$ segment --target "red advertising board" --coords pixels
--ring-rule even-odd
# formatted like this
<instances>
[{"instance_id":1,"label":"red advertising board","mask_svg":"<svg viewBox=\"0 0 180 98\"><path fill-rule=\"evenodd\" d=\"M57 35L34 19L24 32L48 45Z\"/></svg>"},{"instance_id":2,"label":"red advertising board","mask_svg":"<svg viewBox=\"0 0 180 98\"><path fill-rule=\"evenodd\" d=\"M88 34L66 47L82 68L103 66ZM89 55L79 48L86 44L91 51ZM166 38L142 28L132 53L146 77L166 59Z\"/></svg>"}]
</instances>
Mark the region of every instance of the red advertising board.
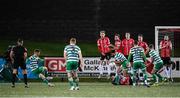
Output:
<instances>
[{"instance_id":1,"label":"red advertising board","mask_svg":"<svg viewBox=\"0 0 180 98\"><path fill-rule=\"evenodd\" d=\"M63 66L65 61L64 58L60 57L46 57L44 58L45 62L45 66L48 68L48 72L60 72L58 73L62 72L66 72L66 68Z\"/></svg>"}]
</instances>

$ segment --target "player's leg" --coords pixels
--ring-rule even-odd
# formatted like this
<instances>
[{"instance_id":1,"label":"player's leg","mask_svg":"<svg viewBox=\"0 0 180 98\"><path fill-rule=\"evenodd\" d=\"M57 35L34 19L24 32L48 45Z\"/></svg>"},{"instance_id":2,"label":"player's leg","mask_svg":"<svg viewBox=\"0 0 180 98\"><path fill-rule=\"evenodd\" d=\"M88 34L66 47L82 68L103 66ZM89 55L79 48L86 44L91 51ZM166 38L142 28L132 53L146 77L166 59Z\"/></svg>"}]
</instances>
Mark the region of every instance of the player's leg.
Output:
<instances>
[{"instance_id":1,"label":"player's leg","mask_svg":"<svg viewBox=\"0 0 180 98\"><path fill-rule=\"evenodd\" d=\"M67 62L66 68L67 72L68 79L70 87L69 91L70 90L75 90L73 78L72 76L74 75L72 74L73 68L73 62Z\"/></svg>"},{"instance_id":2,"label":"player's leg","mask_svg":"<svg viewBox=\"0 0 180 98\"><path fill-rule=\"evenodd\" d=\"M40 67L39 67L33 71L33 74L38 75L40 79L42 79L44 83L45 83L50 87L54 87L55 85L51 83L50 84L47 78L48 75L43 73L45 73L46 70L47 72L47 68L42 66Z\"/></svg>"},{"instance_id":3,"label":"player's leg","mask_svg":"<svg viewBox=\"0 0 180 98\"><path fill-rule=\"evenodd\" d=\"M158 84L160 80L161 82L163 78L160 74L160 72L163 67L163 62L159 63L155 64L155 65L152 71L153 81L153 86L158 86L160 84Z\"/></svg>"},{"instance_id":4,"label":"player's leg","mask_svg":"<svg viewBox=\"0 0 180 98\"><path fill-rule=\"evenodd\" d=\"M19 66L18 62L14 61L13 66L12 81L12 85L13 89L15 86L15 82L17 73L17 68L18 70Z\"/></svg>"},{"instance_id":5,"label":"player's leg","mask_svg":"<svg viewBox=\"0 0 180 98\"><path fill-rule=\"evenodd\" d=\"M160 74L161 69L162 71L163 66L163 62L156 64L155 69L156 70L158 71L156 72L155 73L158 78L158 83L160 80L161 82L163 78Z\"/></svg>"},{"instance_id":6,"label":"player's leg","mask_svg":"<svg viewBox=\"0 0 180 98\"><path fill-rule=\"evenodd\" d=\"M26 66L25 62L22 61L20 65L20 66L22 70L23 76L24 78L25 88L28 88L27 79L27 73Z\"/></svg>"},{"instance_id":7,"label":"player's leg","mask_svg":"<svg viewBox=\"0 0 180 98\"><path fill-rule=\"evenodd\" d=\"M143 74L144 80L144 84L145 86L149 87L147 80L147 78L146 65L142 62L140 62L141 67L140 67Z\"/></svg>"},{"instance_id":8,"label":"player's leg","mask_svg":"<svg viewBox=\"0 0 180 98\"><path fill-rule=\"evenodd\" d=\"M118 76L119 75L121 70L121 66L117 65L116 66L116 71L115 76Z\"/></svg>"},{"instance_id":9,"label":"player's leg","mask_svg":"<svg viewBox=\"0 0 180 98\"><path fill-rule=\"evenodd\" d=\"M172 82L173 82L172 73L172 62L169 56L167 59L168 63L167 61L168 72L167 73L169 77L168 80Z\"/></svg>"},{"instance_id":10,"label":"player's leg","mask_svg":"<svg viewBox=\"0 0 180 98\"><path fill-rule=\"evenodd\" d=\"M136 73L138 69L138 64L137 63L133 63L133 77L132 82L133 80L133 86L136 86L136 81L137 77L136 79Z\"/></svg>"},{"instance_id":11,"label":"player's leg","mask_svg":"<svg viewBox=\"0 0 180 98\"><path fill-rule=\"evenodd\" d=\"M128 61L124 61L122 64L122 68L125 75L129 75L131 78L132 80L133 78L133 72L131 70L131 66L129 62Z\"/></svg>"},{"instance_id":12,"label":"player's leg","mask_svg":"<svg viewBox=\"0 0 180 98\"><path fill-rule=\"evenodd\" d=\"M75 89L75 90L79 90L79 78L77 72L78 71L73 71L73 78Z\"/></svg>"},{"instance_id":13,"label":"player's leg","mask_svg":"<svg viewBox=\"0 0 180 98\"><path fill-rule=\"evenodd\" d=\"M17 68L13 68L12 79L12 86L14 89L15 85L15 81L17 73Z\"/></svg>"},{"instance_id":14,"label":"player's leg","mask_svg":"<svg viewBox=\"0 0 180 98\"><path fill-rule=\"evenodd\" d=\"M43 72L42 72L44 76L45 76L47 80L50 80L54 78L49 76L48 75L48 71L47 67L43 66L40 66L43 68Z\"/></svg>"},{"instance_id":15,"label":"player's leg","mask_svg":"<svg viewBox=\"0 0 180 98\"><path fill-rule=\"evenodd\" d=\"M98 78L102 78L101 77L103 74L103 68L105 56L101 54L100 61L99 71L100 71Z\"/></svg>"},{"instance_id":16,"label":"player's leg","mask_svg":"<svg viewBox=\"0 0 180 98\"><path fill-rule=\"evenodd\" d=\"M72 71L73 69L72 73L73 71L73 79L75 90L79 90L79 78L77 73L78 67L79 66L78 62L73 62L73 66Z\"/></svg>"},{"instance_id":17,"label":"player's leg","mask_svg":"<svg viewBox=\"0 0 180 98\"><path fill-rule=\"evenodd\" d=\"M170 81L173 82L172 71L172 64L171 62L170 66L169 70L170 69L169 73L170 77Z\"/></svg>"},{"instance_id":18,"label":"player's leg","mask_svg":"<svg viewBox=\"0 0 180 98\"><path fill-rule=\"evenodd\" d=\"M41 73L39 75L39 79L40 77L43 81L45 83L50 87L54 87L55 85L51 83L49 83L49 82L45 76Z\"/></svg>"},{"instance_id":19,"label":"player's leg","mask_svg":"<svg viewBox=\"0 0 180 98\"><path fill-rule=\"evenodd\" d=\"M169 62L168 64L169 61L167 57L163 57L162 59L164 63L165 68L164 69L164 70L167 80L169 80L170 76L169 72L170 74Z\"/></svg>"},{"instance_id":20,"label":"player's leg","mask_svg":"<svg viewBox=\"0 0 180 98\"><path fill-rule=\"evenodd\" d=\"M22 69L23 76L24 78L25 88L29 88L28 84L27 83L27 70L26 69Z\"/></svg>"},{"instance_id":21,"label":"player's leg","mask_svg":"<svg viewBox=\"0 0 180 98\"><path fill-rule=\"evenodd\" d=\"M106 53L105 55L106 59L107 70L108 72L107 79L110 79L111 70L111 66L109 66L109 61L111 58L111 54L110 53Z\"/></svg>"}]
</instances>

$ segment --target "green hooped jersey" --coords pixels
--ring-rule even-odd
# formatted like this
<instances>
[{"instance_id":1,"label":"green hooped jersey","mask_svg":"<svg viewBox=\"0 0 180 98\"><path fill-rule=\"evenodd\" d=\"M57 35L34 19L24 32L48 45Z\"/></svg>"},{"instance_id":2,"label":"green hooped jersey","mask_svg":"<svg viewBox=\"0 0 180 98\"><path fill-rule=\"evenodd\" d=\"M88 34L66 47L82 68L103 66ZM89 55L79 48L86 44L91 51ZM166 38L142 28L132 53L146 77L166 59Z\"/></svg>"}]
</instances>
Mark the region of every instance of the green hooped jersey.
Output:
<instances>
[{"instance_id":1,"label":"green hooped jersey","mask_svg":"<svg viewBox=\"0 0 180 98\"><path fill-rule=\"evenodd\" d=\"M143 58L144 54L144 49L143 48L139 46L136 46L130 49L130 53L133 57L133 62L144 62L144 56Z\"/></svg>"},{"instance_id":2,"label":"green hooped jersey","mask_svg":"<svg viewBox=\"0 0 180 98\"><path fill-rule=\"evenodd\" d=\"M162 57L160 57L158 52L154 50L150 50L149 55L152 59L153 57L154 63L155 64L163 62L161 58Z\"/></svg>"},{"instance_id":3,"label":"green hooped jersey","mask_svg":"<svg viewBox=\"0 0 180 98\"><path fill-rule=\"evenodd\" d=\"M77 61L78 63L79 59L79 52L81 52L81 49L76 45L67 45L64 50L65 53L66 51L67 61L67 62L72 61Z\"/></svg>"},{"instance_id":4,"label":"green hooped jersey","mask_svg":"<svg viewBox=\"0 0 180 98\"><path fill-rule=\"evenodd\" d=\"M116 53L114 57L116 61L118 61L122 62L127 60L125 56L121 53Z\"/></svg>"},{"instance_id":5,"label":"green hooped jersey","mask_svg":"<svg viewBox=\"0 0 180 98\"><path fill-rule=\"evenodd\" d=\"M31 56L27 59L28 67L30 67L31 71L32 71L38 68L41 61L42 60L38 57L34 55Z\"/></svg>"}]
</instances>

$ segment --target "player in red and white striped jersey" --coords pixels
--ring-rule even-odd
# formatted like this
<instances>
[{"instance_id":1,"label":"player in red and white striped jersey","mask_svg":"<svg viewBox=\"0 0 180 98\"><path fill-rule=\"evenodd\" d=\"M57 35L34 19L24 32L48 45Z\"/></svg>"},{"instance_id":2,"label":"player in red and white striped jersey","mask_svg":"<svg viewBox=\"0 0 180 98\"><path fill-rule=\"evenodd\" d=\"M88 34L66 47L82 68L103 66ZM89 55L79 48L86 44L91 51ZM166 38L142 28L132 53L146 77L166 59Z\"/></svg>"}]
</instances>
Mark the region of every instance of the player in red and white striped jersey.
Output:
<instances>
[{"instance_id":1,"label":"player in red and white striped jersey","mask_svg":"<svg viewBox=\"0 0 180 98\"><path fill-rule=\"evenodd\" d=\"M122 52L127 59L130 51L130 50L134 45L134 39L130 38L130 33L127 32L125 35L126 38L122 40Z\"/></svg>"},{"instance_id":2,"label":"player in red and white striped jersey","mask_svg":"<svg viewBox=\"0 0 180 98\"><path fill-rule=\"evenodd\" d=\"M144 51L146 55L149 51L149 48L147 43L143 41L143 36L144 35L140 34L138 36L138 46L141 46L144 50Z\"/></svg>"},{"instance_id":3,"label":"player in red and white striped jersey","mask_svg":"<svg viewBox=\"0 0 180 98\"><path fill-rule=\"evenodd\" d=\"M101 77L103 73L103 62L106 58L107 62L105 63L108 64L111 57L110 50L109 48L110 42L109 38L105 36L105 31L100 31L100 37L97 41L97 43L98 49L101 55L100 61L101 59L101 65L99 66L100 72L100 74L98 78L102 78ZM110 68L111 67L107 66L108 70L108 79L110 75Z\"/></svg>"},{"instance_id":4,"label":"player in red and white striped jersey","mask_svg":"<svg viewBox=\"0 0 180 98\"><path fill-rule=\"evenodd\" d=\"M169 36L167 35L165 35L164 38L160 43L160 55L163 61L165 66L166 66L165 71L165 73L169 81L170 77L172 81L173 81L171 77L171 70L172 70L171 67L171 59L170 59L172 48L172 44L170 40L169 41Z\"/></svg>"},{"instance_id":5,"label":"player in red and white striped jersey","mask_svg":"<svg viewBox=\"0 0 180 98\"><path fill-rule=\"evenodd\" d=\"M114 36L115 44L114 42L115 46L115 51L119 53L121 52L122 54L122 49L121 42L119 34L117 34Z\"/></svg>"}]
</instances>

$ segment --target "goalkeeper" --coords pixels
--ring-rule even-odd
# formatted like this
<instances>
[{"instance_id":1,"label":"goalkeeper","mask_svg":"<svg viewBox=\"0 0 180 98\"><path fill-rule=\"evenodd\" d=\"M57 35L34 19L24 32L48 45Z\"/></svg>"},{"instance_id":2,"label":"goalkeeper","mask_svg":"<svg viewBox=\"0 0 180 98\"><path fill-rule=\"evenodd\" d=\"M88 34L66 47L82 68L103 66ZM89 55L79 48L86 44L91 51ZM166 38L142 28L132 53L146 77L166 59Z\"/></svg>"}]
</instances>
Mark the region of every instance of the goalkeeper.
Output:
<instances>
[{"instance_id":1,"label":"goalkeeper","mask_svg":"<svg viewBox=\"0 0 180 98\"><path fill-rule=\"evenodd\" d=\"M27 62L28 66L28 68L29 66L33 74L37 76L42 79L44 83L45 83L50 87L54 87L54 84L50 83L49 83L48 79L49 81L48 77L49 78L48 76L47 67L43 66L43 64L44 64L42 59L39 58L40 54L40 50L39 49L35 49L34 52L34 54L28 58L26 62Z\"/></svg>"}]
</instances>

